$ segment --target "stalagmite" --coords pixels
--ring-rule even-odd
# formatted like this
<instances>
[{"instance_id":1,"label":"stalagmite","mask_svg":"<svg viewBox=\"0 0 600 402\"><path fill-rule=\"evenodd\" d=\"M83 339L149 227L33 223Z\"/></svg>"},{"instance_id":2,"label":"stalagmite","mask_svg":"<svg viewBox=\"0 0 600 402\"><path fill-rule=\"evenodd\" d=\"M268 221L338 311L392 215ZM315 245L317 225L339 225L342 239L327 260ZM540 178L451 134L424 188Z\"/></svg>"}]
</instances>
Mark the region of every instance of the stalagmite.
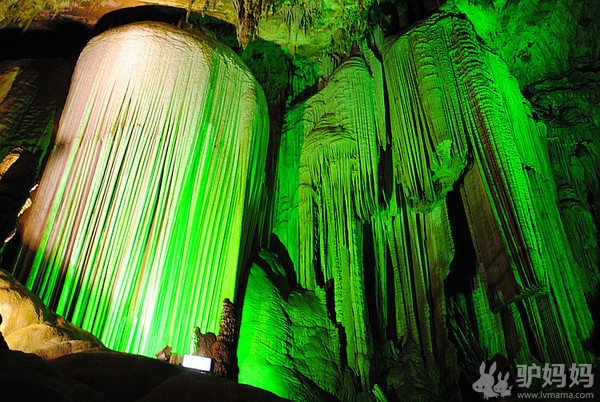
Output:
<instances>
[{"instance_id":1,"label":"stalagmite","mask_svg":"<svg viewBox=\"0 0 600 402\"><path fill-rule=\"evenodd\" d=\"M266 148L268 141L268 120L264 95L252 75L233 52L209 37L157 23L142 23L124 26L95 37L80 54L56 141L23 233L23 248L15 271L49 305L72 322L97 335L109 348L152 356L168 343L177 353L190 353L195 326L203 332L218 332L223 299L234 300L238 268L243 267L246 251L251 243L262 193Z\"/></svg>"}]
</instances>

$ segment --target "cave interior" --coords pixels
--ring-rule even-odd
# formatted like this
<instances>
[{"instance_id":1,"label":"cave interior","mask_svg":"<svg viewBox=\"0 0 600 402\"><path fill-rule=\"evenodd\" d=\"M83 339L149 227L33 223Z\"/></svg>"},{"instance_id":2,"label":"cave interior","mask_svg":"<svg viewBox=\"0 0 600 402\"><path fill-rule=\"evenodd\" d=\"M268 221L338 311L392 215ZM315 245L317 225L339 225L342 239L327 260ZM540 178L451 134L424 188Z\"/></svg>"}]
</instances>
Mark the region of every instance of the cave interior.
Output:
<instances>
[{"instance_id":1,"label":"cave interior","mask_svg":"<svg viewBox=\"0 0 600 402\"><path fill-rule=\"evenodd\" d=\"M2 286L0 290L0 329L9 349L34 354L49 362L92 347L155 359L161 348L174 356L197 354L213 358L213 374L293 401L417 401L507 397L519 391L588 392L591 397L600 395L593 379L598 367L600 311L600 7L596 0L216 0L8 1L0 6L0 213ZM34 320L19 295L29 292L39 305ZM499 387L501 374L508 375L508 387ZM492 382L478 388L486 375Z\"/></svg>"}]
</instances>

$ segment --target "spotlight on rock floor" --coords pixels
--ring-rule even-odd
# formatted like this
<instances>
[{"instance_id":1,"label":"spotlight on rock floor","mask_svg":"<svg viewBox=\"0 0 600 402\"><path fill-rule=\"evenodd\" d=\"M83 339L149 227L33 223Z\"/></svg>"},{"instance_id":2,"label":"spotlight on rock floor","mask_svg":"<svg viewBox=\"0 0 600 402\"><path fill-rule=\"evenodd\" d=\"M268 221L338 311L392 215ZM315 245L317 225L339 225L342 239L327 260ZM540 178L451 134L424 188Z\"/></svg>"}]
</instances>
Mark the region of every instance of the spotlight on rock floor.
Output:
<instances>
[{"instance_id":1,"label":"spotlight on rock floor","mask_svg":"<svg viewBox=\"0 0 600 402\"><path fill-rule=\"evenodd\" d=\"M195 355L184 355L183 357L182 366L189 368L198 370L206 372L210 372L211 369L212 359L207 357Z\"/></svg>"}]
</instances>

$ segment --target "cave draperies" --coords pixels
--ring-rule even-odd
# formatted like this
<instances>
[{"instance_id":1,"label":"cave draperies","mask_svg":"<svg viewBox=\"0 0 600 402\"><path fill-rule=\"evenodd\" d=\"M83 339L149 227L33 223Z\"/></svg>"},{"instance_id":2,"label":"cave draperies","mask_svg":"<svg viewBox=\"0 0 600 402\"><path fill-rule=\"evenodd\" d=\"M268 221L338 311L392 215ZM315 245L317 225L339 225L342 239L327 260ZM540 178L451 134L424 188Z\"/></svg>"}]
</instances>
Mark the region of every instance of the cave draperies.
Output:
<instances>
[{"instance_id":1,"label":"cave draperies","mask_svg":"<svg viewBox=\"0 0 600 402\"><path fill-rule=\"evenodd\" d=\"M439 13L399 37L376 42L379 60L367 46L362 46L363 58L352 58L336 70L324 90L287 112L276 181L274 232L288 249L300 286L310 289L320 285L333 292L334 316L348 338L347 351L349 364L361 377L375 375L367 363L373 352L364 352L390 341L399 347L416 342L429 373L451 370L455 343L462 353L483 360L497 352L526 361L589 361L590 356L583 346L593 326L583 289L589 289L572 256L557 209L554 180L549 165L543 126L533 121L529 108L503 62L480 43L470 23L463 18ZM476 256L474 269L453 265L453 259L465 250L455 250L446 194L457 189L468 223ZM443 283L451 269L462 270L470 294L455 294L447 302ZM455 341L461 326L481 335L477 345Z\"/></svg>"},{"instance_id":2,"label":"cave draperies","mask_svg":"<svg viewBox=\"0 0 600 402\"><path fill-rule=\"evenodd\" d=\"M518 362L588 362L592 357L582 344L591 335L593 323L587 303L598 284L597 266L582 248L572 252L574 232L590 238L594 235L574 227L579 221L592 219L584 204L565 218L573 224L565 229L558 206L571 201L570 181L595 180L578 166L552 166L549 156L575 153L579 161L596 156L586 148L591 138L579 137L576 151L548 141L546 127L532 118L530 108L502 60L483 45L466 17L440 12L398 36L358 44L361 50L339 66L320 93L287 109L275 181L273 231L288 252L298 286L326 294L328 313L343 353L336 355L359 376L363 389L370 390L375 378L415 349L429 379L421 384L439 395L454 380L455 354L475 367L498 352ZM129 52L113 73L133 78L128 86L105 87L78 72L73 90L89 98L72 97L65 111L63 128L38 193L43 203L32 209L30 216L46 216L45 230L26 228L22 272L31 272L28 284L74 322L98 334L110 347L152 353L170 342L174 332L182 350L190 343L189 332L179 324L192 321L204 331L217 329L221 297L233 297L240 258L249 244L241 238L262 222L259 210L267 127L263 95L247 71L232 67L229 53L196 76L174 70L154 71L152 63L136 65ZM466 252L456 233L457 208L464 214L474 258L462 258ZM232 99L248 100L233 114L222 111ZM161 93L165 81L155 77L163 74L173 80L172 93ZM244 137L226 135L231 125L254 134ZM206 85L211 88L197 98L189 88ZM210 133L204 140L172 133ZM451 275L464 284L458 289L448 289ZM224 148L231 152L222 161L211 157ZM202 266L199 276L177 268ZM150 104L168 104L164 112L154 112ZM217 194L194 187L201 181L204 188L224 190ZM178 201L173 204L162 195L170 192ZM193 288L195 293L178 294L181 288ZM215 110L201 102L210 96ZM177 284L164 291L156 284ZM233 76L245 85L229 85ZM189 51L187 47L172 46L175 51ZM207 119L194 121L196 111ZM188 245L201 243L202 252ZM223 170L232 175L215 178ZM131 148L142 157L133 159ZM143 244L128 241L140 237ZM198 277L207 277L208 287Z\"/></svg>"},{"instance_id":3,"label":"cave draperies","mask_svg":"<svg viewBox=\"0 0 600 402\"><path fill-rule=\"evenodd\" d=\"M75 324L97 335L109 348L152 356L167 344L180 353L189 353L195 326L204 331L218 332L223 299L234 300L238 271L252 238L243 228L259 220L268 132L268 118L264 96L255 78L231 50L214 40L158 23L127 25L95 37L80 55L52 153L41 180L36 199L23 228L23 249L15 270L17 274L29 273L26 283L50 306Z\"/></svg>"}]
</instances>

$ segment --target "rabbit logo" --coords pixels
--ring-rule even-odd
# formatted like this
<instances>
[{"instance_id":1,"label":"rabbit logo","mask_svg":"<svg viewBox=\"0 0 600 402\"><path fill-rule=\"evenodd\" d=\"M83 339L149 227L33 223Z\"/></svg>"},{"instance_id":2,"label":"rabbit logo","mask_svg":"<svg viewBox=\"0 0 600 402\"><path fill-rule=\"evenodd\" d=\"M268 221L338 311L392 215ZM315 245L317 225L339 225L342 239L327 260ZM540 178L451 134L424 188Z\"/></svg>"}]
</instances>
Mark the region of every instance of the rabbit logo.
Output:
<instances>
[{"instance_id":1,"label":"rabbit logo","mask_svg":"<svg viewBox=\"0 0 600 402\"><path fill-rule=\"evenodd\" d=\"M480 377L472 386L476 392L483 393L484 399L488 399L491 397L506 396L510 396L512 385L509 388L508 383L509 372L502 379L502 373L498 373L498 381L494 386L495 380L493 375L496 369L496 362L493 363L490 368L488 374L486 371L485 362L482 362L480 369Z\"/></svg>"},{"instance_id":2,"label":"rabbit logo","mask_svg":"<svg viewBox=\"0 0 600 402\"><path fill-rule=\"evenodd\" d=\"M506 396L510 396L511 394L512 384L509 388L508 383L508 381L509 373L507 372L503 380L502 377L502 373L498 372L498 382L494 385L493 390L495 392L500 396L502 397Z\"/></svg>"}]
</instances>

